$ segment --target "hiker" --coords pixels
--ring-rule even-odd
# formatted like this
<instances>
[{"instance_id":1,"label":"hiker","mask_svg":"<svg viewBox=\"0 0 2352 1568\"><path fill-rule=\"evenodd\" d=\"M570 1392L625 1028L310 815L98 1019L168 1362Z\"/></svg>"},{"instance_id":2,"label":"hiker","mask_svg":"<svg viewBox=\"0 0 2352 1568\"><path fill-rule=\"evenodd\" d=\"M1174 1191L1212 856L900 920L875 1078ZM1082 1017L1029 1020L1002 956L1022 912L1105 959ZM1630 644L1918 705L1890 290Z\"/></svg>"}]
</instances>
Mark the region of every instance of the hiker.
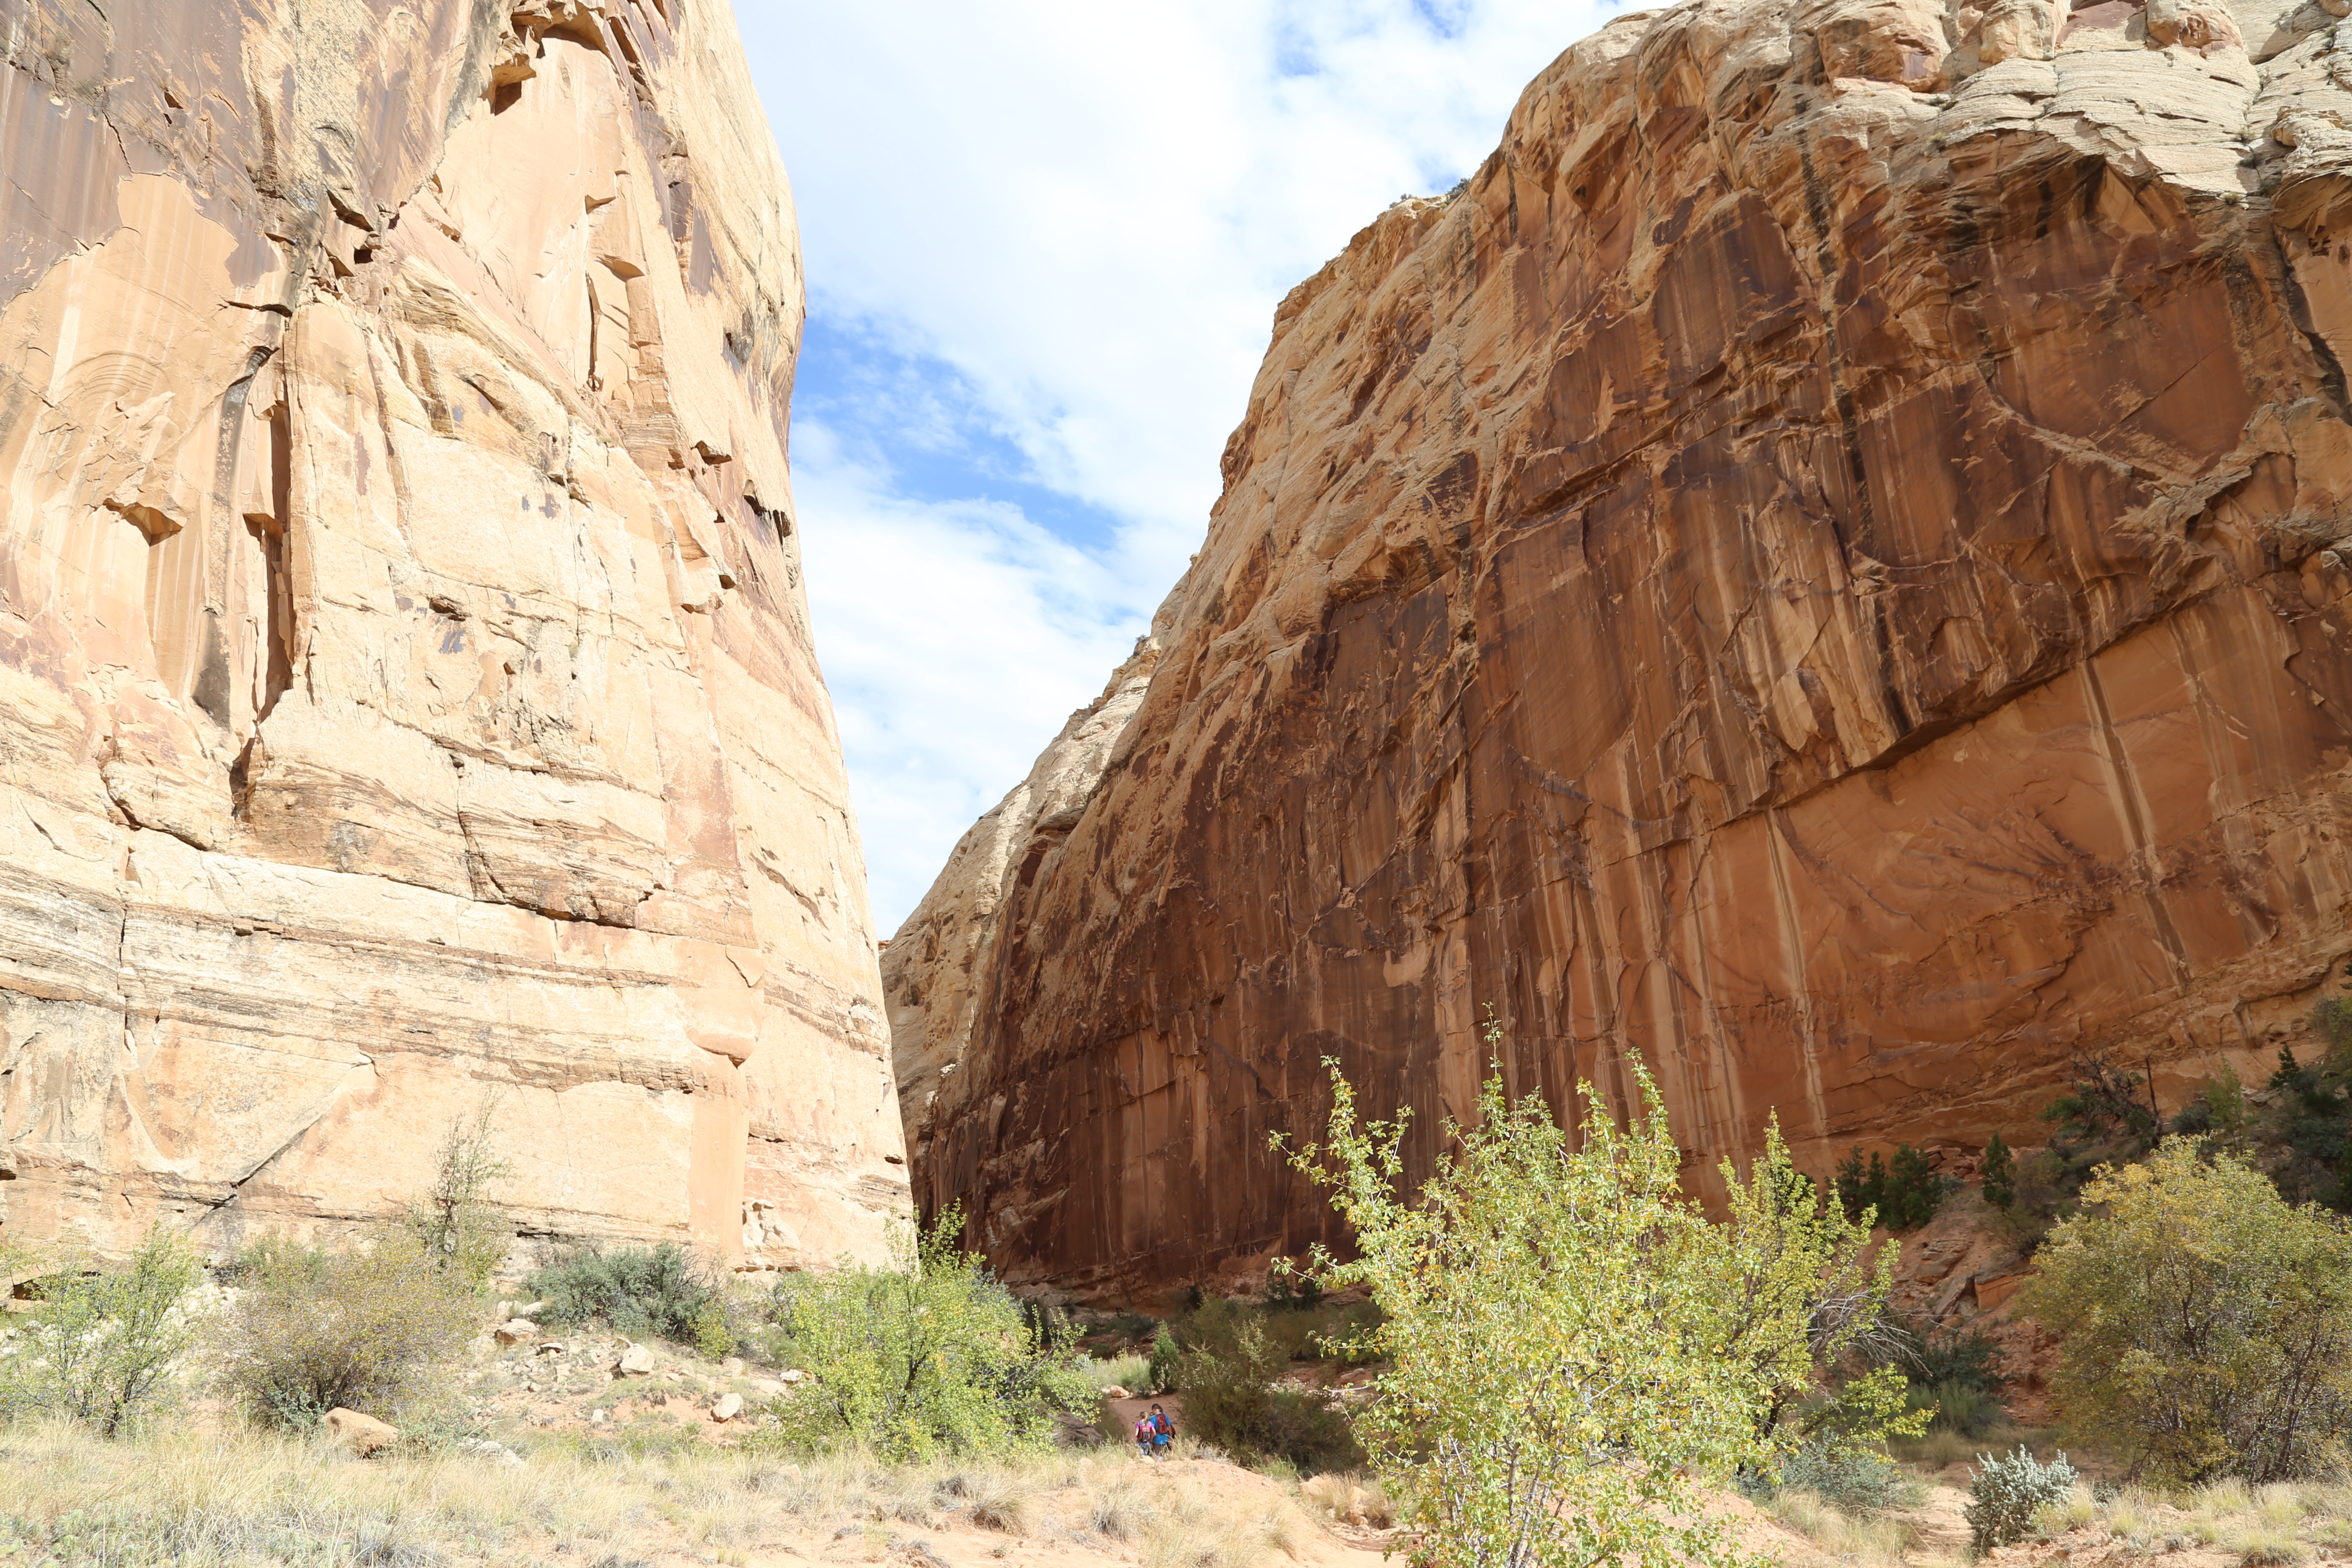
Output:
<instances>
[{"instance_id":1,"label":"hiker","mask_svg":"<svg viewBox=\"0 0 2352 1568\"><path fill-rule=\"evenodd\" d=\"M1153 1458L1166 1458L1176 1432L1175 1426L1159 1404L1155 1403L1151 1407L1149 1418L1152 1433L1151 1446Z\"/></svg>"},{"instance_id":2,"label":"hiker","mask_svg":"<svg viewBox=\"0 0 2352 1568\"><path fill-rule=\"evenodd\" d=\"M1147 1412L1139 1415L1134 1430L1134 1436L1139 1456L1148 1459L1152 1458L1157 1434L1154 1416Z\"/></svg>"}]
</instances>

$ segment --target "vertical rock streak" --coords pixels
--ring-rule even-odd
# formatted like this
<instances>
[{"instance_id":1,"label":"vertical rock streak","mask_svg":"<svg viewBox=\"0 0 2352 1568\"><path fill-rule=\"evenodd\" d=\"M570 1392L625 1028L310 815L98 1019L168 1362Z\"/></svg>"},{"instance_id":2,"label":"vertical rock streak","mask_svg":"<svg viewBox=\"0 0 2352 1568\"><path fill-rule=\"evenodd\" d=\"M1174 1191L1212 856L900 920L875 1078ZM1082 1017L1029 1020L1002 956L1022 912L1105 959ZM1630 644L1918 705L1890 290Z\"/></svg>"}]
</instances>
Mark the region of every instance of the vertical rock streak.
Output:
<instances>
[{"instance_id":1,"label":"vertical rock streak","mask_svg":"<svg viewBox=\"0 0 2352 1568\"><path fill-rule=\"evenodd\" d=\"M425 1181L440 1130L491 1093L512 1178L500 1194L527 1231L677 1237L767 1267L877 1255L907 1189L858 845L800 589L783 433L803 305L792 203L723 0L233 0L100 8L73 0L0 0L0 1085L9 1226L119 1245L160 1214L227 1246L255 1225L326 1226L379 1216Z\"/></svg>"},{"instance_id":2,"label":"vertical rock streak","mask_svg":"<svg viewBox=\"0 0 2352 1568\"><path fill-rule=\"evenodd\" d=\"M1113 742L1040 760L1076 807L1048 825L1013 798L968 839L885 963L921 1205L963 1202L1008 1272L1109 1293L1250 1270L1335 1234L1321 1205L1265 1148L1269 1132L1316 1135L1335 1057L1375 1110L1411 1105L1420 1169L1487 1067L1478 1024L1492 1007L1511 1087L1564 1101L1580 1078L1622 1107L1629 1047L1654 1065L1696 1171L1754 1146L1772 1113L1817 1169L1853 1142L1969 1140L2028 1124L2074 1051L2119 1049L2173 1098L2226 1059L2264 1058L2348 950L2343 771L2352 755L2345 407L2347 111L2327 10L2256 2L1939 6L1926 0L1697 0L1614 24L1562 55L1523 95L1497 152L1451 197L1400 202L1282 304L1202 552L1159 616L1156 663Z\"/></svg>"}]
</instances>

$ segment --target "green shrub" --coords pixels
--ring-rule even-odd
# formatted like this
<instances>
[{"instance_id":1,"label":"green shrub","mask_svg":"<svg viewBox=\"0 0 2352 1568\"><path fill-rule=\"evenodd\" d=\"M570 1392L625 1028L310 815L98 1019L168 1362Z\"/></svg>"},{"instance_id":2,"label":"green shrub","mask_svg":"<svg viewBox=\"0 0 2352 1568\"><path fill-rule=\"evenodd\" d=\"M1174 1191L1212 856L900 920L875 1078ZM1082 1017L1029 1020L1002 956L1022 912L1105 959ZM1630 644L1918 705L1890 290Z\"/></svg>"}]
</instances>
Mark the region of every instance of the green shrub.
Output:
<instances>
[{"instance_id":1,"label":"green shrub","mask_svg":"<svg viewBox=\"0 0 2352 1568\"><path fill-rule=\"evenodd\" d=\"M2219 1074L2208 1080L2169 1123L2170 1132L2187 1135L2215 1135L2233 1145L2241 1143L2252 1121L2242 1081L2232 1068L2225 1064Z\"/></svg>"},{"instance_id":2,"label":"green shrub","mask_svg":"<svg viewBox=\"0 0 2352 1568\"><path fill-rule=\"evenodd\" d=\"M822 1449L865 1447L893 1459L924 1459L940 1455L1001 1453L1049 1441L1055 1410L1092 1410L1098 1396L1055 1337L1038 1338L1015 1299L974 1258L956 1247L961 1213L952 1208L919 1238L908 1226L894 1237L892 1265L876 1268L844 1260L826 1275L785 1275L773 1289L757 1342L770 1359L802 1369L812 1380L781 1406L776 1438L787 1446Z\"/></svg>"},{"instance_id":3,"label":"green shrub","mask_svg":"<svg viewBox=\"0 0 2352 1568\"><path fill-rule=\"evenodd\" d=\"M1768 1124L1765 1149L1743 1180L1728 1163L1721 1169L1728 1195L1733 1273L1721 1298L1728 1326L1723 1354L1744 1367L1763 1394L1755 1413L1758 1437L1769 1453L1809 1442L1838 1449L1875 1449L1885 1437L1923 1429L1927 1417L1904 1414L1905 1377L1893 1363L1914 1345L1887 1306L1895 1260L1894 1248L1872 1249L1868 1211L1848 1219L1841 1202L1794 1168L1775 1119Z\"/></svg>"},{"instance_id":4,"label":"green shrub","mask_svg":"<svg viewBox=\"0 0 2352 1568\"><path fill-rule=\"evenodd\" d=\"M338 1406L393 1418L437 1390L443 1375L478 1329L478 1310L459 1272L447 1268L411 1234L396 1232L340 1255L273 1237L255 1245L239 1262L241 1294L221 1337L218 1381L224 1394L264 1424L299 1431Z\"/></svg>"},{"instance_id":5,"label":"green shrub","mask_svg":"<svg viewBox=\"0 0 2352 1568\"><path fill-rule=\"evenodd\" d=\"M1148 1384L1150 1392L1162 1394L1176 1391L1181 1350L1168 1324L1162 1321L1158 1327L1152 1344L1148 1363Z\"/></svg>"},{"instance_id":6,"label":"green shrub","mask_svg":"<svg viewBox=\"0 0 2352 1568\"><path fill-rule=\"evenodd\" d=\"M725 1329L725 1304L719 1290L704 1278L689 1255L675 1243L611 1247L593 1243L578 1247L529 1275L525 1291L546 1303L541 1321L569 1326L601 1319L618 1333L629 1336L656 1335L677 1343L700 1348L707 1338L715 1343L726 1334L718 1354L729 1354L735 1336Z\"/></svg>"},{"instance_id":7,"label":"green shrub","mask_svg":"<svg viewBox=\"0 0 2352 1568\"><path fill-rule=\"evenodd\" d=\"M1987 1203L1995 1208L2006 1210L2012 1206L2016 1199L2014 1158L2011 1152L1997 1131L1992 1134L1984 1150L1980 1172L1982 1191Z\"/></svg>"},{"instance_id":8,"label":"green shrub","mask_svg":"<svg viewBox=\"0 0 2352 1568\"><path fill-rule=\"evenodd\" d=\"M2037 1273L2020 1294L2021 1309L2062 1340L2053 1391L2072 1426L2142 1474L2184 1485L2227 1474L2260 1482L2297 1479L2337 1467L2352 1457L2352 1227L2315 1206L2291 1207L2262 1172L2226 1153L2210 1159L2200 1140L2171 1138L2147 1163L2103 1172L2082 1194L2084 1209L2061 1225L2043 1248Z\"/></svg>"},{"instance_id":9,"label":"green shrub","mask_svg":"<svg viewBox=\"0 0 2352 1568\"><path fill-rule=\"evenodd\" d=\"M1271 1311L1312 1311L1319 1306L1323 1293L1320 1282L1311 1275L1303 1273L1286 1260L1270 1271L1265 1291L1265 1307Z\"/></svg>"},{"instance_id":10,"label":"green shrub","mask_svg":"<svg viewBox=\"0 0 2352 1568\"><path fill-rule=\"evenodd\" d=\"M1907 1143L1899 1145L1890 1166L1874 1151L1865 1168L1858 1146L1837 1168L1833 1185L1849 1220L1858 1223L1874 1212L1878 1222L1895 1231L1919 1228L1930 1220L1941 1203L1945 1189L1921 1152Z\"/></svg>"},{"instance_id":11,"label":"green shrub","mask_svg":"<svg viewBox=\"0 0 2352 1568\"><path fill-rule=\"evenodd\" d=\"M1964 1514L1972 1530L1972 1548L1979 1553L2022 1540L2032 1529L2035 1515L2042 1509L2064 1501L2077 1485L2077 1474L2061 1452L2047 1465L2037 1462L2022 1445L2011 1456L1981 1455Z\"/></svg>"},{"instance_id":12,"label":"green shrub","mask_svg":"<svg viewBox=\"0 0 2352 1568\"><path fill-rule=\"evenodd\" d=\"M2273 1177L2290 1199L2307 1198L2338 1210L2352 1209L2352 1000L2328 999L2314 1009L2313 1025L2326 1047L2313 1065L2299 1064L2289 1047L2282 1046L2279 1067L2267 1086L2273 1091L2264 1130L2281 1155Z\"/></svg>"},{"instance_id":13,"label":"green shrub","mask_svg":"<svg viewBox=\"0 0 2352 1568\"><path fill-rule=\"evenodd\" d=\"M2145 1075L2121 1068L2101 1055L2077 1056L2071 1064L2069 1088L2043 1110L2041 1119L2057 1124L2057 1142L2117 1158L2135 1158L2154 1147L2161 1131Z\"/></svg>"},{"instance_id":14,"label":"green shrub","mask_svg":"<svg viewBox=\"0 0 2352 1568\"><path fill-rule=\"evenodd\" d=\"M1361 1467L1365 1454L1350 1434L1345 1416L1319 1395L1271 1386L1287 1371L1289 1357L1268 1332L1263 1315L1237 1302L1219 1300L1187 1316L1181 1327L1188 1344L1178 1365L1177 1380L1185 1395L1185 1418L1190 1433L1248 1462L1282 1461L1304 1475L1349 1470Z\"/></svg>"},{"instance_id":15,"label":"green shrub","mask_svg":"<svg viewBox=\"0 0 2352 1568\"><path fill-rule=\"evenodd\" d=\"M68 1273L54 1277L41 1291L42 1306L24 1331L23 1347L6 1365L5 1402L13 1407L60 1413L111 1438L150 1414L173 1392L173 1364L195 1338L184 1304L187 1290L201 1278L201 1265L184 1237L157 1226L150 1229L135 1254L119 1269L93 1274Z\"/></svg>"},{"instance_id":16,"label":"green shrub","mask_svg":"<svg viewBox=\"0 0 2352 1568\"><path fill-rule=\"evenodd\" d=\"M1778 1489L1811 1490L1835 1507L1857 1516L1879 1513L1915 1503L1920 1489L1896 1463L1881 1451L1811 1440L1784 1458L1777 1468Z\"/></svg>"},{"instance_id":17,"label":"green shrub","mask_svg":"<svg viewBox=\"0 0 2352 1568\"><path fill-rule=\"evenodd\" d=\"M1918 1342L1909 1353L1913 1382L1930 1384L1955 1381L1987 1392L1998 1392L2011 1380L2000 1368L2000 1348L1979 1331L1955 1329L1934 1334Z\"/></svg>"},{"instance_id":18,"label":"green shrub","mask_svg":"<svg viewBox=\"0 0 2352 1568\"><path fill-rule=\"evenodd\" d=\"M1916 1407L1930 1412L1929 1430L1951 1432L1969 1437L1981 1436L2006 1418L2006 1410L1997 1396L1979 1384L1961 1379L1946 1379L1936 1383L1914 1386L1910 1396Z\"/></svg>"},{"instance_id":19,"label":"green shrub","mask_svg":"<svg viewBox=\"0 0 2352 1568\"><path fill-rule=\"evenodd\" d=\"M404 1223L439 1270L453 1275L468 1291L482 1292L512 1241L512 1230L501 1214L485 1201L490 1187L511 1173L511 1166L497 1156L491 1126L497 1100L486 1097L471 1121L454 1117L437 1151L435 1180L425 1194L408 1205Z\"/></svg>"},{"instance_id":20,"label":"green shrub","mask_svg":"<svg viewBox=\"0 0 2352 1568\"><path fill-rule=\"evenodd\" d=\"M1443 1152L1417 1193L1407 1180L1403 1112L1394 1121L1360 1121L1352 1088L1331 1061L1333 1101L1325 1146L1299 1151L1295 1167L1329 1190L1360 1254L1345 1264L1318 1252L1314 1266L1328 1288L1364 1286L1387 1314L1372 1337L1389 1366L1352 1424L1434 1568L1506 1563L1537 1568L1631 1560L1724 1565L1748 1558L1699 1504L1695 1485L1768 1457L1756 1423L1778 1351L1759 1344L1757 1361L1726 1359L1729 1288L1742 1266L1739 1245L1679 1193L1680 1154L1652 1079L1631 1053L1621 1058L1638 1108L1622 1128L1591 1085L1580 1085L1570 1127L1538 1096L1510 1100L1498 1071L1487 1079L1466 1126L1447 1122L1431 1145ZM1775 1331L1801 1345L1809 1325L1792 1313Z\"/></svg>"}]
</instances>

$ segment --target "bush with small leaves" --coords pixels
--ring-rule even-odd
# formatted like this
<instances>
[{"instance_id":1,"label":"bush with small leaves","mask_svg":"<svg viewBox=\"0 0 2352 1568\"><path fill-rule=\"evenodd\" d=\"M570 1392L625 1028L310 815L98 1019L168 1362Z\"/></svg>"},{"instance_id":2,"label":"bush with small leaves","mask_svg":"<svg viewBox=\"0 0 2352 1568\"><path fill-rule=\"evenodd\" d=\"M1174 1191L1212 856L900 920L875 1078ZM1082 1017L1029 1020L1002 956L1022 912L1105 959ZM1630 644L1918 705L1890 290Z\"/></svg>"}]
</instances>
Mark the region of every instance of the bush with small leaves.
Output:
<instances>
[{"instance_id":1,"label":"bush with small leaves","mask_svg":"<svg viewBox=\"0 0 2352 1568\"><path fill-rule=\"evenodd\" d=\"M1579 1116L1562 1118L1538 1095L1509 1096L1497 1061L1465 1123L1444 1122L1436 1144L1446 1151L1419 1183L1408 1183L1404 1117L1366 1120L1335 1059L1325 1142L1297 1152L1293 1166L1329 1192L1358 1255L1346 1264L1318 1251L1311 1265L1328 1289L1365 1288L1387 1315L1366 1338L1389 1368L1373 1381L1380 1397L1351 1414L1358 1436L1433 1568L1566 1568L1606 1560L1743 1568L1759 1560L1699 1505L1696 1489L1773 1457L1759 1421L1780 1367L1807 1355L1803 1313L1774 1310L1775 1326L1736 1359L1724 1354L1748 1245L1710 1222L1680 1189L1683 1153L1669 1131L1662 1098L1637 1057L1618 1058L1632 1104L1621 1112L1587 1083L1578 1086Z\"/></svg>"},{"instance_id":2,"label":"bush with small leaves","mask_svg":"<svg viewBox=\"0 0 2352 1568\"><path fill-rule=\"evenodd\" d=\"M136 1422L170 1393L173 1364L195 1337L182 1302L201 1274L201 1265L184 1237L158 1226L150 1230L137 1252L118 1270L85 1275L78 1271L55 1277L40 1292L43 1305L26 1331L26 1347L12 1362L4 1397L7 1405L60 1413L111 1438Z\"/></svg>"},{"instance_id":3,"label":"bush with small leaves","mask_svg":"<svg viewBox=\"0 0 2352 1568\"><path fill-rule=\"evenodd\" d=\"M349 1253L335 1254L276 1238L264 1239L240 1259L241 1294L221 1337L219 1384L230 1399L264 1425L296 1430L308 1428L338 1405L385 1417L403 1411L433 1388L475 1332L478 1310L463 1277L411 1234L398 1230Z\"/></svg>"},{"instance_id":4,"label":"bush with small leaves","mask_svg":"<svg viewBox=\"0 0 2352 1568\"><path fill-rule=\"evenodd\" d=\"M1981 1455L1964 1514L1972 1530L1972 1546L1979 1553L2020 1541L2032 1531L2035 1515L2042 1509L2064 1501L2078 1483L2078 1475L2061 1451L2047 1465L2038 1461L2022 1445L2013 1454L2005 1456Z\"/></svg>"},{"instance_id":5,"label":"bush with small leaves","mask_svg":"<svg viewBox=\"0 0 2352 1568\"><path fill-rule=\"evenodd\" d=\"M1980 1174L1983 1194L1989 1205L2005 1210L2012 1206L2016 1200L2014 1155L1997 1131L1990 1139L1983 1152Z\"/></svg>"},{"instance_id":6,"label":"bush with small leaves","mask_svg":"<svg viewBox=\"0 0 2352 1568\"><path fill-rule=\"evenodd\" d=\"M1273 1386L1287 1369L1289 1358L1266 1331L1263 1315L1232 1300L1217 1300L1187 1316L1182 1324L1185 1349L1176 1377L1184 1393L1186 1423L1193 1435L1253 1461L1282 1460L1302 1474L1359 1468L1366 1456L1350 1434L1346 1417L1318 1395Z\"/></svg>"},{"instance_id":7,"label":"bush with small leaves","mask_svg":"<svg viewBox=\"0 0 2352 1568\"><path fill-rule=\"evenodd\" d=\"M512 1166L498 1155L493 1126L498 1101L494 1095L484 1099L472 1119L452 1118L436 1154L436 1175L427 1192L408 1205L404 1221L439 1271L457 1279L468 1291L482 1292L513 1240L512 1226L487 1201L489 1189L512 1173Z\"/></svg>"},{"instance_id":8,"label":"bush with small leaves","mask_svg":"<svg viewBox=\"0 0 2352 1568\"><path fill-rule=\"evenodd\" d=\"M2228 1474L2263 1483L2332 1473L2352 1458L2352 1224L2311 1205L2290 1207L2263 1172L2196 1139L2171 1138L2146 1163L2103 1172L2083 1193L2084 1209L2055 1230L2020 1300L2021 1311L2062 1337L2053 1392L2070 1427L2145 1477L2190 1485Z\"/></svg>"},{"instance_id":9,"label":"bush with small leaves","mask_svg":"<svg viewBox=\"0 0 2352 1568\"><path fill-rule=\"evenodd\" d=\"M1169 1326L1163 1322L1158 1327L1148 1362L1148 1379L1150 1391L1157 1393L1175 1392L1181 1352Z\"/></svg>"},{"instance_id":10,"label":"bush with small leaves","mask_svg":"<svg viewBox=\"0 0 2352 1568\"><path fill-rule=\"evenodd\" d=\"M1816 1440L1809 1441L1781 1459L1777 1477L1779 1490L1810 1489L1832 1505L1852 1514L1870 1516L1915 1502L1919 1488L1897 1464L1882 1452L1849 1445Z\"/></svg>"},{"instance_id":11,"label":"bush with small leaves","mask_svg":"<svg viewBox=\"0 0 2352 1568\"><path fill-rule=\"evenodd\" d=\"M790 1449L868 1449L895 1460L922 1460L946 1454L983 1456L1045 1447L1053 1439L1056 1413L1097 1405L1097 1388L1073 1363L1051 1320L1024 1316L1019 1301L956 1241L963 1225L960 1209L951 1206L926 1234L907 1226L894 1229L890 1265L877 1268L844 1259L826 1274L786 1274L776 1282L766 1306L767 1322L751 1335L767 1359L805 1370L810 1381L777 1407L770 1439Z\"/></svg>"},{"instance_id":12,"label":"bush with small leaves","mask_svg":"<svg viewBox=\"0 0 2352 1568\"><path fill-rule=\"evenodd\" d=\"M719 1292L688 1253L675 1243L607 1248L593 1243L575 1248L528 1277L525 1292L545 1302L542 1321L575 1326L600 1318L618 1333L634 1336L650 1334L724 1355L732 1344Z\"/></svg>"}]
</instances>

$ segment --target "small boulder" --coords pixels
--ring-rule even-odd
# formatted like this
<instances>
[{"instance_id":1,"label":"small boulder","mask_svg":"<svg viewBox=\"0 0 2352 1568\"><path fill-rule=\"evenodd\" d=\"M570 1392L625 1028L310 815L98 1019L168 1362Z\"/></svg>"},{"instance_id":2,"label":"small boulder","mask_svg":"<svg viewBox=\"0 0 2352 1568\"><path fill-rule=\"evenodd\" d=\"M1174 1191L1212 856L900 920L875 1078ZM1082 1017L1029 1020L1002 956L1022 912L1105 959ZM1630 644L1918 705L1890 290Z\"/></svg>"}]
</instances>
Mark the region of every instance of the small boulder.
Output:
<instances>
[{"instance_id":1,"label":"small boulder","mask_svg":"<svg viewBox=\"0 0 2352 1568\"><path fill-rule=\"evenodd\" d=\"M788 1385L796 1384L803 1381L806 1374L799 1369L786 1369L780 1373L781 1381Z\"/></svg>"},{"instance_id":2,"label":"small boulder","mask_svg":"<svg viewBox=\"0 0 2352 1568\"><path fill-rule=\"evenodd\" d=\"M1114 1400L1125 1400L1134 1397L1129 1390L1119 1384L1105 1385L1097 1391L1104 1398Z\"/></svg>"},{"instance_id":3,"label":"small boulder","mask_svg":"<svg viewBox=\"0 0 2352 1568\"><path fill-rule=\"evenodd\" d=\"M782 1395L787 1392L787 1385L776 1379L761 1377L750 1379L750 1385L755 1396L763 1399L772 1399Z\"/></svg>"},{"instance_id":4,"label":"small boulder","mask_svg":"<svg viewBox=\"0 0 2352 1568\"><path fill-rule=\"evenodd\" d=\"M714 1404L711 1410L713 1419L722 1423L733 1420L741 1414L744 1403L740 1394L730 1391L721 1395Z\"/></svg>"},{"instance_id":5,"label":"small boulder","mask_svg":"<svg viewBox=\"0 0 2352 1568\"><path fill-rule=\"evenodd\" d=\"M643 1345L630 1344L622 1352L616 1364L616 1371L625 1375L641 1376L649 1375L655 1371L656 1362L653 1352Z\"/></svg>"},{"instance_id":6,"label":"small boulder","mask_svg":"<svg viewBox=\"0 0 2352 1568\"><path fill-rule=\"evenodd\" d=\"M525 1463L521 1456L502 1445L488 1439L475 1438L463 1440L456 1445L459 1451L470 1454L508 1468L521 1468Z\"/></svg>"},{"instance_id":7,"label":"small boulder","mask_svg":"<svg viewBox=\"0 0 2352 1568\"><path fill-rule=\"evenodd\" d=\"M337 1407L326 1413L323 1425L332 1439L347 1451L362 1458L372 1456L398 1443L401 1436L396 1428L379 1419L350 1409Z\"/></svg>"},{"instance_id":8,"label":"small boulder","mask_svg":"<svg viewBox=\"0 0 2352 1568\"><path fill-rule=\"evenodd\" d=\"M729 1357L720 1363L719 1369L720 1375L730 1378L738 1377L743 1374L746 1366L740 1357Z\"/></svg>"},{"instance_id":9,"label":"small boulder","mask_svg":"<svg viewBox=\"0 0 2352 1568\"><path fill-rule=\"evenodd\" d=\"M524 1343L536 1338L539 1332L537 1324L526 1319L511 1319L499 1324L494 1331L494 1337L501 1345L513 1345Z\"/></svg>"}]
</instances>

